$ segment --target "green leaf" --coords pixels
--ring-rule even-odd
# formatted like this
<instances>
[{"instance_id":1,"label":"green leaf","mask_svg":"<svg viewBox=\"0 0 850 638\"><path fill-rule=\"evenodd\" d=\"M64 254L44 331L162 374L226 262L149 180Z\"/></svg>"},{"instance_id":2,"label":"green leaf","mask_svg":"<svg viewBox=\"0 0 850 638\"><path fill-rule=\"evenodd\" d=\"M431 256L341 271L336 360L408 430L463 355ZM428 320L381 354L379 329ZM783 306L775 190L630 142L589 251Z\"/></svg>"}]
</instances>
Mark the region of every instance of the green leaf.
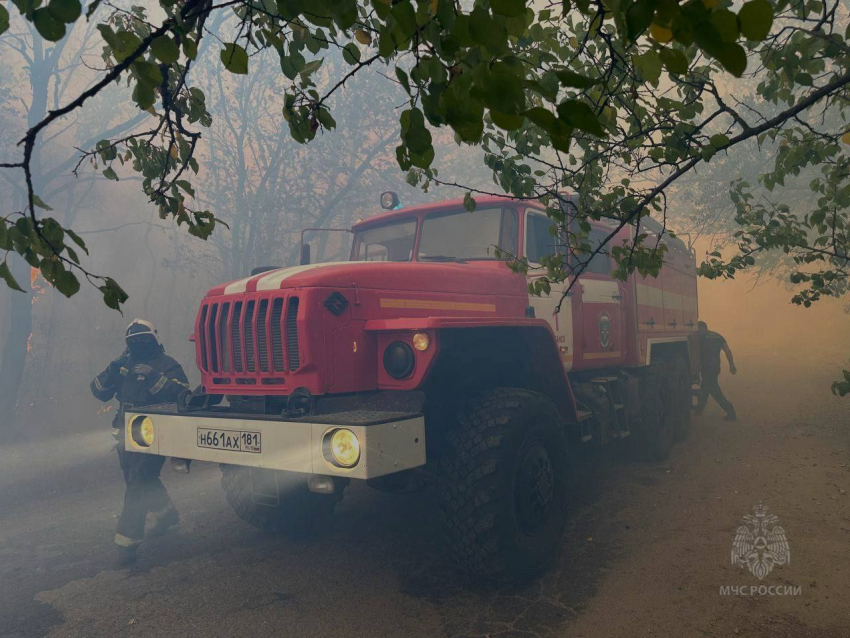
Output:
<instances>
[{"instance_id":1,"label":"green leaf","mask_svg":"<svg viewBox=\"0 0 850 638\"><path fill-rule=\"evenodd\" d=\"M676 49L664 48L659 51L660 59L667 71L673 74L686 74L689 67L689 63L687 58L683 52Z\"/></svg>"},{"instance_id":2,"label":"green leaf","mask_svg":"<svg viewBox=\"0 0 850 638\"><path fill-rule=\"evenodd\" d=\"M47 211L51 211L54 209L48 205L37 195L33 195L33 204L37 207Z\"/></svg>"},{"instance_id":3,"label":"green leaf","mask_svg":"<svg viewBox=\"0 0 850 638\"><path fill-rule=\"evenodd\" d=\"M110 49L117 62L121 62L138 49L142 42L137 35L129 31L120 31L116 34L108 25L100 24L97 28Z\"/></svg>"},{"instance_id":4,"label":"green leaf","mask_svg":"<svg viewBox=\"0 0 850 638\"><path fill-rule=\"evenodd\" d=\"M288 79L294 80L303 69L305 65L305 58L299 52L295 52L288 56L281 56L280 60L281 70Z\"/></svg>"},{"instance_id":5,"label":"green leaf","mask_svg":"<svg viewBox=\"0 0 850 638\"><path fill-rule=\"evenodd\" d=\"M799 73L795 76L794 81L798 84L809 87L813 86L813 77L808 73Z\"/></svg>"},{"instance_id":6,"label":"green leaf","mask_svg":"<svg viewBox=\"0 0 850 638\"><path fill-rule=\"evenodd\" d=\"M629 6L626 12L627 33L630 40L634 40L637 36L647 29L651 23L655 10L655 0L638 0Z\"/></svg>"},{"instance_id":7,"label":"green leaf","mask_svg":"<svg viewBox=\"0 0 850 638\"><path fill-rule=\"evenodd\" d=\"M47 8L41 8L35 10L32 15L32 20L38 32L44 39L55 42L60 40L65 36L66 28L62 22L55 19Z\"/></svg>"},{"instance_id":8,"label":"green leaf","mask_svg":"<svg viewBox=\"0 0 850 638\"><path fill-rule=\"evenodd\" d=\"M402 134L405 144L412 154L417 155L425 155L432 146L432 138L430 132L426 126L424 116L421 110L417 108L413 108L402 112L400 119L402 130Z\"/></svg>"},{"instance_id":9,"label":"green leaf","mask_svg":"<svg viewBox=\"0 0 850 638\"><path fill-rule=\"evenodd\" d=\"M396 66L395 69L396 75L399 81L402 85L406 92L411 96L411 88L408 75L401 67Z\"/></svg>"},{"instance_id":10,"label":"green leaf","mask_svg":"<svg viewBox=\"0 0 850 638\"><path fill-rule=\"evenodd\" d=\"M513 17L523 15L526 9L525 0L490 0L490 5L493 13L507 17Z\"/></svg>"},{"instance_id":11,"label":"green leaf","mask_svg":"<svg viewBox=\"0 0 850 638\"><path fill-rule=\"evenodd\" d=\"M770 3L766 0L751 0L743 5L738 15L742 35L749 40L756 41L762 41L766 39L772 26L773 18L773 9Z\"/></svg>"},{"instance_id":12,"label":"green leaf","mask_svg":"<svg viewBox=\"0 0 850 638\"><path fill-rule=\"evenodd\" d=\"M178 60L180 51L176 43L169 36L162 36L153 40L151 44L151 51L158 60L164 64L172 64Z\"/></svg>"},{"instance_id":13,"label":"green leaf","mask_svg":"<svg viewBox=\"0 0 850 638\"><path fill-rule=\"evenodd\" d=\"M711 22L720 35L722 42L727 43L737 42L739 35L739 28L738 17L733 13L724 9L718 9L711 13Z\"/></svg>"},{"instance_id":14,"label":"green leaf","mask_svg":"<svg viewBox=\"0 0 850 638\"><path fill-rule=\"evenodd\" d=\"M190 182L186 180L176 180L175 184L191 196L195 198L195 191Z\"/></svg>"},{"instance_id":15,"label":"green leaf","mask_svg":"<svg viewBox=\"0 0 850 638\"><path fill-rule=\"evenodd\" d=\"M504 114L497 111L490 110L490 117L495 125L504 130L510 131L520 129L525 120L524 116L519 115L509 114Z\"/></svg>"},{"instance_id":16,"label":"green leaf","mask_svg":"<svg viewBox=\"0 0 850 638\"><path fill-rule=\"evenodd\" d=\"M356 44L352 43L348 43L343 49L342 55L345 62L351 65L358 64L361 58L361 53L359 49Z\"/></svg>"},{"instance_id":17,"label":"green leaf","mask_svg":"<svg viewBox=\"0 0 850 638\"><path fill-rule=\"evenodd\" d=\"M474 212L477 206L476 202L471 193L467 191L464 196L463 201L463 206L466 211L470 212Z\"/></svg>"},{"instance_id":18,"label":"green leaf","mask_svg":"<svg viewBox=\"0 0 850 638\"><path fill-rule=\"evenodd\" d=\"M495 54L505 49L507 41L507 34L505 28L498 23L483 7L478 6L470 13L468 25L470 35L475 42L482 45Z\"/></svg>"},{"instance_id":19,"label":"green leaf","mask_svg":"<svg viewBox=\"0 0 850 638\"><path fill-rule=\"evenodd\" d=\"M515 68L509 67L503 63L497 63L490 66L485 64L480 66L480 74L472 91L472 95L485 104L488 108L502 113L515 115L521 112L525 107L525 96L520 75Z\"/></svg>"},{"instance_id":20,"label":"green leaf","mask_svg":"<svg viewBox=\"0 0 850 638\"><path fill-rule=\"evenodd\" d=\"M48 9L52 17L58 21L67 24L75 22L80 16L82 12L82 7L79 0L49 0Z\"/></svg>"},{"instance_id":21,"label":"green leaf","mask_svg":"<svg viewBox=\"0 0 850 638\"><path fill-rule=\"evenodd\" d=\"M156 103L156 96L154 90L150 85L140 81L135 86L132 94L132 98L139 108L144 111L150 109Z\"/></svg>"},{"instance_id":22,"label":"green leaf","mask_svg":"<svg viewBox=\"0 0 850 638\"><path fill-rule=\"evenodd\" d=\"M116 310L119 310L121 304L125 302L128 298L128 296L124 290L112 279L107 277L104 284L98 288L102 292L104 302L107 306Z\"/></svg>"},{"instance_id":23,"label":"green leaf","mask_svg":"<svg viewBox=\"0 0 850 638\"><path fill-rule=\"evenodd\" d=\"M582 89L589 88L599 83L599 81L574 72L567 69L563 69L554 71L560 83L566 87Z\"/></svg>"},{"instance_id":24,"label":"green leaf","mask_svg":"<svg viewBox=\"0 0 850 638\"><path fill-rule=\"evenodd\" d=\"M63 245L64 241L64 231L60 224L53 218L47 218L42 221L41 228L41 234L44 238L51 246L56 247Z\"/></svg>"},{"instance_id":25,"label":"green leaf","mask_svg":"<svg viewBox=\"0 0 850 638\"><path fill-rule=\"evenodd\" d=\"M71 272L67 270L63 270L57 274L52 284L64 295L69 298L78 292L80 288L80 284L76 276Z\"/></svg>"},{"instance_id":26,"label":"green leaf","mask_svg":"<svg viewBox=\"0 0 850 638\"><path fill-rule=\"evenodd\" d=\"M65 231L75 244L83 250L87 255L89 252L84 241L73 231L70 229L65 229Z\"/></svg>"},{"instance_id":27,"label":"green leaf","mask_svg":"<svg viewBox=\"0 0 850 638\"><path fill-rule=\"evenodd\" d=\"M0 5L0 34L8 30L10 23L10 17L8 12L4 6Z\"/></svg>"},{"instance_id":28,"label":"green leaf","mask_svg":"<svg viewBox=\"0 0 850 638\"><path fill-rule=\"evenodd\" d=\"M393 4L391 12L392 15L405 38L409 39L413 36L417 29L415 10L410 0L403 0Z\"/></svg>"},{"instance_id":29,"label":"green leaf","mask_svg":"<svg viewBox=\"0 0 850 638\"><path fill-rule=\"evenodd\" d=\"M220 53L220 58L225 68L230 72L236 74L248 74L248 56L247 52L241 45L234 43L228 43Z\"/></svg>"},{"instance_id":30,"label":"green leaf","mask_svg":"<svg viewBox=\"0 0 850 638\"><path fill-rule=\"evenodd\" d=\"M483 131L483 120L484 106L478 99L470 99L469 84L466 78L462 75L457 77L443 94L440 99L446 123L457 133L464 142L476 142L481 139Z\"/></svg>"},{"instance_id":31,"label":"green leaf","mask_svg":"<svg viewBox=\"0 0 850 638\"><path fill-rule=\"evenodd\" d=\"M604 137L606 134L598 119L597 115L587 103L576 100L567 100L558 105L557 110L560 118L573 127L580 129L598 137Z\"/></svg>"},{"instance_id":32,"label":"green leaf","mask_svg":"<svg viewBox=\"0 0 850 638\"><path fill-rule=\"evenodd\" d=\"M662 68L662 61L660 55L653 48L640 55L635 55L632 59L634 65L644 80L653 84L657 84L661 74Z\"/></svg>"},{"instance_id":33,"label":"green leaf","mask_svg":"<svg viewBox=\"0 0 850 638\"><path fill-rule=\"evenodd\" d=\"M718 53L717 58L726 69L736 77L741 77L746 69L747 63L747 58L745 50L739 45L735 43L724 44L722 49Z\"/></svg>"},{"instance_id":34,"label":"green leaf","mask_svg":"<svg viewBox=\"0 0 850 638\"><path fill-rule=\"evenodd\" d=\"M722 134L716 134L711 136L710 142L713 147L718 148L725 146L729 143L729 139L726 135Z\"/></svg>"},{"instance_id":35,"label":"green leaf","mask_svg":"<svg viewBox=\"0 0 850 638\"><path fill-rule=\"evenodd\" d=\"M322 127L328 130L334 129L336 126L336 122L331 115L329 110L325 108L319 108L316 113L317 118Z\"/></svg>"},{"instance_id":36,"label":"green leaf","mask_svg":"<svg viewBox=\"0 0 850 638\"><path fill-rule=\"evenodd\" d=\"M7 286L13 290L21 292L25 292L23 288L22 289L13 276L9 268L7 263L4 261L0 266L0 276L5 282Z\"/></svg>"},{"instance_id":37,"label":"green leaf","mask_svg":"<svg viewBox=\"0 0 850 638\"><path fill-rule=\"evenodd\" d=\"M198 48L196 42L192 39L184 36L182 43L183 51L187 58L194 61L197 57Z\"/></svg>"},{"instance_id":38,"label":"green leaf","mask_svg":"<svg viewBox=\"0 0 850 638\"><path fill-rule=\"evenodd\" d=\"M132 67L135 71L141 83L148 85L151 87L158 87L162 84L163 78L160 69L156 64L142 60L138 60L133 63Z\"/></svg>"},{"instance_id":39,"label":"green leaf","mask_svg":"<svg viewBox=\"0 0 850 638\"><path fill-rule=\"evenodd\" d=\"M113 168L109 165L103 172L104 177L109 180L118 181L118 177Z\"/></svg>"},{"instance_id":40,"label":"green leaf","mask_svg":"<svg viewBox=\"0 0 850 638\"><path fill-rule=\"evenodd\" d=\"M532 122L547 132L551 138L552 146L557 150L563 152L569 152L569 150L573 128L557 118L549 111L541 107L534 107L524 112L524 115Z\"/></svg>"},{"instance_id":41,"label":"green leaf","mask_svg":"<svg viewBox=\"0 0 850 638\"><path fill-rule=\"evenodd\" d=\"M535 107L528 110L523 113L528 119L545 130L549 130L557 120L554 114L542 107Z\"/></svg>"},{"instance_id":42,"label":"green leaf","mask_svg":"<svg viewBox=\"0 0 850 638\"><path fill-rule=\"evenodd\" d=\"M317 71L321 66L323 62L323 58L318 58L320 59L313 60L305 64L300 72L303 78L308 77Z\"/></svg>"}]
</instances>

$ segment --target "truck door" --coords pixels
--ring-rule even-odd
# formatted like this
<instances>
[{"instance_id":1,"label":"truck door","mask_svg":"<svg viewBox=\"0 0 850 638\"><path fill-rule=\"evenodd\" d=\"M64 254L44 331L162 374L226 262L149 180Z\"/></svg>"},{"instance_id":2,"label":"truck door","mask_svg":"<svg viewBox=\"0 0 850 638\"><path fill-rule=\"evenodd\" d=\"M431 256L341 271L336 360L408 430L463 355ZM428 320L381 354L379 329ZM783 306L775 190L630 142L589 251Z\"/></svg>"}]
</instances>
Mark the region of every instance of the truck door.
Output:
<instances>
[{"instance_id":1,"label":"truck door","mask_svg":"<svg viewBox=\"0 0 850 638\"><path fill-rule=\"evenodd\" d=\"M573 289L577 296L576 308L581 318L581 324L577 327L576 342L576 368L600 367L622 363L627 356L625 322L626 314L625 309L628 290L624 282L617 281L611 276L613 261L607 251L595 255L585 268ZM593 250L606 238L610 231L593 227L590 233L588 242ZM579 264L578 259L573 257L574 268Z\"/></svg>"},{"instance_id":2,"label":"truck door","mask_svg":"<svg viewBox=\"0 0 850 638\"><path fill-rule=\"evenodd\" d=\"M560 358L567 371L572 368L574 354L573 341L573 321L572 300L569 298L561 300L567 285L564 283L553 285L549 296L529 296L529 305L534 308L536 317L546 319L552 327L558 346ZM539 266L541 259L547 255L556 254L566 255L565 243L556 239L550 232L553 222L544 212L537 209L526 209L524 234L525 242L525 256L528 260L530 268L527 278L531 281L539 277L541 273L532 269Z\"/></svg>"}]
</instances>

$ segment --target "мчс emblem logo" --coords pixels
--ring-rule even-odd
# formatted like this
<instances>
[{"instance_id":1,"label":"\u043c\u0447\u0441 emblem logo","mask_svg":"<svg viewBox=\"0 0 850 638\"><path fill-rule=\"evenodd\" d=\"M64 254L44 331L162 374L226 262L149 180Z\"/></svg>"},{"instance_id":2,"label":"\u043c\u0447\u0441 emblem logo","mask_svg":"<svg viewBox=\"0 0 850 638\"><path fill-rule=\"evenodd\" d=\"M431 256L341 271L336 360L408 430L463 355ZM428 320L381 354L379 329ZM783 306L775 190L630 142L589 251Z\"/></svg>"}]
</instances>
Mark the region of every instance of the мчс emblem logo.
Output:
<instances>
[{"instance_id":1,"label":"\u043c\u0447\u0441 emblem logo","mask_svg":"<svg viewBox=\"0 0 850 638\"><path fill-rule=\"evenodd\" d=\"M754 514L743 516L744 525L738 527L735 533L731 558L733 565L746 566L754 576L760 580L769 574L775 565L781 565L790 564L790 550L784 528L776 524L779 520L777 516L767 513L767 508L760 503L753 508Z\"/></svg>"},{"instance_id":2,"label":"\u043c\u0447\u0441 emblem logo","mask_svg":"<svg viewBox=\"0 0 850 638\"><path fill-rule=\"evenodd\" d=\"M600 341L600 343L603 348L607 348L611 346L611 319L607 312L602 312L598 317L598 326Z\"/></svg>"}]
</instances>

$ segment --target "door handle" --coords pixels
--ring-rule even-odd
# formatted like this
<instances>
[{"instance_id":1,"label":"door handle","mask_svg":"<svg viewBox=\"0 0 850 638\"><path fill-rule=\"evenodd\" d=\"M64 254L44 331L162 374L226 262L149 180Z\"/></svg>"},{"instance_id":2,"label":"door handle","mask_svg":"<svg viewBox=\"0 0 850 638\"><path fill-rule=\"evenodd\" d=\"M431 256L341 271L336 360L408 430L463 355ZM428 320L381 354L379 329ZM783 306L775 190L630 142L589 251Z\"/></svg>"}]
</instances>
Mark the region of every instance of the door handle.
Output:
<instances>
[{"instance_id":1,"label":"door handle","mask_svg":"<svg viewBox=\"0 0 850 638\"><path fill-rule=\"evenodd\" d=\"M618 300L622 299L622 295L616 294L618 295L612 295L611 298L617 300Z\"/></svg>"}]
</instances>

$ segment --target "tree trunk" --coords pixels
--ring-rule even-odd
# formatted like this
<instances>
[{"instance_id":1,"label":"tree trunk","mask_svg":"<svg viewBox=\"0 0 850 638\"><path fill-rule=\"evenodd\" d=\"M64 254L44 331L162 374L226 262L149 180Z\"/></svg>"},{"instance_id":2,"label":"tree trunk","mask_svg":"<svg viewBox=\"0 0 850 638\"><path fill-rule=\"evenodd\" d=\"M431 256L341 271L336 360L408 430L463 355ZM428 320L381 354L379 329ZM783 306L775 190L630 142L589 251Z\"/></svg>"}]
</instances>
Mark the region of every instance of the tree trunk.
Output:
<instances>
[{"instance_id":1,"label":"tree trunk","mask_svg":"<svg viewBox=\"0 0 850 638\"><path fill-rule=\"evenodd\" d=\"M8 432L14 428L20 388L23 380L29 341L32 330L32 297L30 289L30 266L14 252L9 252L9 262L13 275L21 287L30 292L22 293L9 290L7 294L11 295L7 320L8 330L0 364L0 432ZM51 60L50 53L45 54L40 37L33 37L32 62L29 69L32 97L27 116L27 126L32 127L46 115L48 99L48 87L51 77L52 66L56 60ZM34 189L37 195L43 187L43 173L40 144L36 144L31 157L30 166ZM15 210L27 210L27 201L21 200Z\"/></svg>"},{"instance_id":2,"label":"tree trunk","mask_svg":"<svg viewBox=\"0 0 850 638\"><path fill-rule=\"evenodd\" d=\"M23 377L27 354L27 347L32 327L32 295L6 289L5 293L11 297L5 322L8 326L5 342L0 363L0 431L7 432L14 428L18 395ZM28 290L30 279L30 269L24 260L15 254L10 253L9 260L12 273L21 286Z\"/></svg>"}]
</instances>

